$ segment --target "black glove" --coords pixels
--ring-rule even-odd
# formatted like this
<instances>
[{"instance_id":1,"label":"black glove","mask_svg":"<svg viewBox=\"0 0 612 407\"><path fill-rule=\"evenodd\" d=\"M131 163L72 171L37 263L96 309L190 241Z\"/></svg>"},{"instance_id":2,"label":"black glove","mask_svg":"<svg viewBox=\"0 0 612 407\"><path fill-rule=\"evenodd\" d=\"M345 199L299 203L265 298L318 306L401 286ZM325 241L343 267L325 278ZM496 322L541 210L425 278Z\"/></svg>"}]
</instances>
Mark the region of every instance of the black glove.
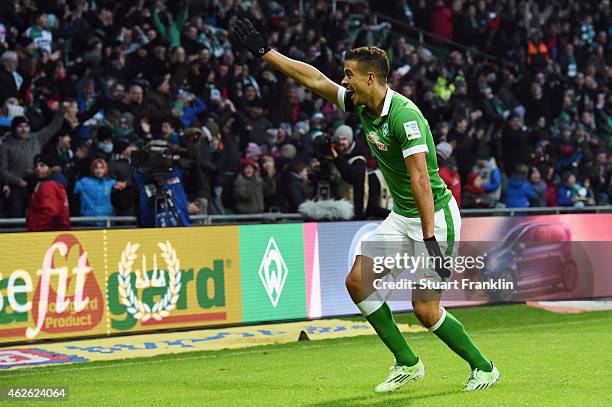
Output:
<instances>
[{"instance_id":1,"label":"black glove","mask_svg":"<svg viewBox=\"0 0 612 407\"><path fill-rule=\"evenodd\" d=\"M435 237L436 236L432 236L424 239L424 243L428 252L429 256L434 258L435 269L441 278L449 278L452 272L445 267L444 268L445 258Z\"/></svg>"},{"instance_id":2,"label":"black glove","mask_svg":"<svg viewBox=\"0 0 612 407\"><path fill-rule=\"evenodd\" d=\"M258 32L251 23L249 19L245 18L246 19L239 19L232 25L232 29L237 39L252 53L260 58L272 49L267 43L267 40L265 35Z\"/></svg>"}]
</instances>

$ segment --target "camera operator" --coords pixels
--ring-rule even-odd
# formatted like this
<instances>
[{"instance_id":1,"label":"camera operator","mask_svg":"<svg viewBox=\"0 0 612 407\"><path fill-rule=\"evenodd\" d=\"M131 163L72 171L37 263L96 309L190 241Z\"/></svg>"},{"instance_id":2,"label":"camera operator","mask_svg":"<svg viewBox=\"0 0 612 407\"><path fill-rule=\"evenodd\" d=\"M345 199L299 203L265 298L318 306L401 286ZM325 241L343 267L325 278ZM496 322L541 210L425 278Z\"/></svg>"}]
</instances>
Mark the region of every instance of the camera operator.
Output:
<instances>
[{"instance_id":1,"label":"camera operator","mask_svg":"<svg viewBox=\"0 0 612 407\"><path fill-rule=\"evenodd\" d=\"M140 227L163 227L186 226L190 225L187 199L182 180L182 170L190 167L193 163L188 157L187 150L171 144L165 140L152 140L140 151L136 151L132 156L132 161L137 169L133 178L139 189L138 198L138 218Z\"/></svg>"},{"instance_id":2,"label":"camera operator","mask_svg":"<svg viewBox=\"0 0 612 407\"><path fill-rule=\"evenodd\" d=\"M368 201L368 185L366 160L365 158L366 150L365 146L357 142L354 138L353 129L347 125L340 125L334 133L332 148L331 147L332 154L330 158L333 160L334 166L340 176L334 195L337 198L343 198L352 203L354 207L355 219L364 219Z\"/></svg>"}]
</instances>

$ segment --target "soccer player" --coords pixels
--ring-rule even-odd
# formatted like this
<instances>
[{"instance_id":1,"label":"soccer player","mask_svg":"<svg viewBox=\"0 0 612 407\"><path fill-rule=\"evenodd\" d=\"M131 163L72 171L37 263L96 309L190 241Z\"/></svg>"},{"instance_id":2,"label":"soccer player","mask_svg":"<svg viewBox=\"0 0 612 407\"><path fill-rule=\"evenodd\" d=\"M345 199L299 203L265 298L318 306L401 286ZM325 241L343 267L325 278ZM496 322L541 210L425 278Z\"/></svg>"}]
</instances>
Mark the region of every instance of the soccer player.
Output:
<instances>
[{"instance_id":1,"label":"soccer player","mask_svg":"<svg viewBox=\"0 0 612 407\"><path fill-rule=\"evenodd\" d=\"M311 65L287 57L268 46L266 37L255 29L248 19L236 21L232 28L236 37L247 49L289 77L346 111L358 114L368 144L373 152L393 198L393 210L367 241L398 241L413 255L417 255L416 248L418 242L425 246L428 254L442 258L442 248L447 254L452 254L455 243L459 241L461 221L456 202L439 176L435 147L428 123L414 102L388 88L386 82L390 67L386 54L378 47L362 47L349 50L345 53L344 76L340 87ZM372 286L374 264L371 256L358 255L346 280L346 285L352 299L394 356L395 362L387 379L376 387L376 393L395 391L406 383L424 376L424 365L407 343L397 327L389 307L380 293ZM419 287L412 292L412 303L415 314L422 324L428 328L469 364L472 372L463 390L468 391L487 388L499 381L499 371L471 340L461 323L440 305L440 292ZM424 270L419 277L437 281L448 281L451 273L437 261L435 273Z\"/></svg>"}]
</instances>

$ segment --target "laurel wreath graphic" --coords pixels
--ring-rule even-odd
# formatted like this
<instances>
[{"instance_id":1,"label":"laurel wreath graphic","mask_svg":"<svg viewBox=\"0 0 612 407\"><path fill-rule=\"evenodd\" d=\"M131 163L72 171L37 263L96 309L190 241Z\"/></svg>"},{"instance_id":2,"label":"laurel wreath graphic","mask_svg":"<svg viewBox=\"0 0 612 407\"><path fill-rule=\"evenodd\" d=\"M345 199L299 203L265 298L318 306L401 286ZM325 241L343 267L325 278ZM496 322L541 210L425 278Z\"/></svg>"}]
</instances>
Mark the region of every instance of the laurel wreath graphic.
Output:
<instances>
[{"instance_id":1,"label":"laurel wreath graphic","mask_svg":"<svg viewBox=\"0 0 612 407\"><path fill-rule=\"evenodd\" d=\"M119 274L118 278L119 284L118 289L121 303L127 307L127 312L132 315L135 319L145 322L152 318L158 321L168 316L170 311L174 309L178 300L182 284L181 281L180 262L174 249L168 240L166 243L159 242L158 245L162 252L161 256L165 260L169 277L169 282L167 290L162 299L151 307L138 299L130 283L130 278L132 266L137 257L137 251L141 245L128 242L122 253L118 268Z\"/></svg>"}]
</instances>

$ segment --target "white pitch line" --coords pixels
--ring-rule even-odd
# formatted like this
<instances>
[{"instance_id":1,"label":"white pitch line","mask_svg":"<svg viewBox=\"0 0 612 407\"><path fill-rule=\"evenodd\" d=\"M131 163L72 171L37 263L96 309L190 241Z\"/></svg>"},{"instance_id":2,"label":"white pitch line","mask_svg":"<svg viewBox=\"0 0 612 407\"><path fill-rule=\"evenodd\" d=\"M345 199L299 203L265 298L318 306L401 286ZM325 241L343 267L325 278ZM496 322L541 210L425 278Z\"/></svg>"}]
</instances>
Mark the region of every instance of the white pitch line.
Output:
<instances>
[{"instance_id":1,"label":"white pitch line","mask_svg":"<svg viewBox=\"0 0 612 407\"><path fill-rule=\"evenodd\" d=\"M153 357L146 358L140 361L117 363L118 361L98 365L88 366L84 366L79 363L67 365L65 369L41 370L38 368L31 368L31 371L12 374L0 374L0 383L4 379L41 375L58 371L62 372L93 370L117 367L143 365L176 362L180 362L184 360L198 360L212 358L239 356L266 352L265 348L259 348L256 350L238 350L225 353L216 353L213 351L205 351L206 353L201 355L189 357L179 357L172 359L156 359ZM586 324L598 322L609 322L610 318L600 318L583 321L574 321L542 324L529 326L520 326L521 331L528 328L538 329L542 327L548 327L561 325L573 325ZM471 332L470 336L494 335L500 332L509 331L515 331L518 327L497 328ZM308 346L302 346L301 349L315 349L327 347L346 346L346 344L337 342L323 344L315 344ZM430 337L430 335L415 334L408 337L409 340L421 339ZM267 352L269 353L283 351L295 351L295 347L283 349L277 349ZM514 333L510 336L525 336L525 330L518 333ZM528 334L547 335L547 333L535 331ZM609 334L605 333L591 333L594 334ZM181 355L180 352L174 355Z\"/></svg>"}]
</instances>

